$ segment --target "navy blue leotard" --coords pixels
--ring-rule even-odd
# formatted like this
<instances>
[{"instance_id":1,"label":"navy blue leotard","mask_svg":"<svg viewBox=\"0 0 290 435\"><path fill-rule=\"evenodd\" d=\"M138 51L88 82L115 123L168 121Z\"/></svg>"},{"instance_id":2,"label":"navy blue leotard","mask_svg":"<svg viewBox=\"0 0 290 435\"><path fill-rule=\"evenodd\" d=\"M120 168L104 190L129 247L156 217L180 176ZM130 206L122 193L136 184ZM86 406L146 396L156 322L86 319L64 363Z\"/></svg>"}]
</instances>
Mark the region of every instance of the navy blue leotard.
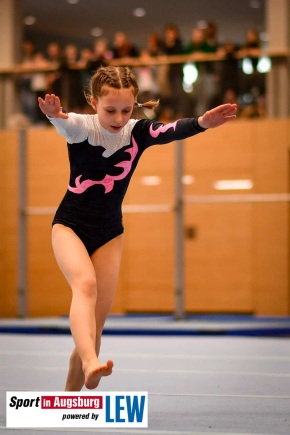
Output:
<instances>
[{"instance_id":1,"label":"navy blue leotard","mask_svg":"<svg viewBox=\"0 0 290 435\"><path fill-rule=\"evenodd\" d=\"M115 237L123 233L124 229L122 223L122 203L132 175L143 152L147 148L156 144L163 144L195 135L205 130L198 125L197 118L186 118L167 124L145 119L139 120L130 120L120 133L110 133L101 126L98 119L98 115L80 115L73 113L69 113L69 119L49 118L60 134L66 137L70 164L70 177L68 189L55 214L53 224L59 223L69 227L75 232L82 241L90 255L97 249Z\"/></svg>"}]
</instances>

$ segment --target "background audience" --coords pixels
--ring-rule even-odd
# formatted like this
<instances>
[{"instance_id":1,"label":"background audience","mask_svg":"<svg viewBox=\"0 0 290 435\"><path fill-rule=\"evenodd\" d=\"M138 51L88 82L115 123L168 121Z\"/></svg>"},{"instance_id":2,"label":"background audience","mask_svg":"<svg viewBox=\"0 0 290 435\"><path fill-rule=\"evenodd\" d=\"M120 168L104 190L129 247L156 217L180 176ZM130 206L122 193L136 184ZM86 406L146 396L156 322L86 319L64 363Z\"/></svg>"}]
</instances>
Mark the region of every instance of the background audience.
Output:
<instances>
[{"instance_id":1,"label":"background audience","mask_svg":"<svg viewBox=\"0 0 290 435\"><path fill-rule=\"evenodd\" d=\"M58 41L50 41L44 53L38 51L35 42L23 41L21 66L30 70L25 74L19 75L18 84L22 112L31 123L44 123L36 104L37 98L47 92L59 95L68 110L83 113L91 113L84 97L84 91L92 74L102 65L106 65L116 59L130 62L130 58L141 60L140 65L133 67L140 86L140 99L160 98L160 106L155 116L165 121L180 117L197 115L204 112L214 105L229 101L237 101L240 108L239 116L250 117L258 117L265 116L265 74L258 72L258 63L261 52L261 43L257 29L246 29L244 42L238 46L232 41L220 42L218 36L218 28L216 23L210 21L202 26L194 26L187 40L181 37L180 29L173 23L168 24L161 34L154 32L149 34L144 47L137 47L124 31L119 31L114 34L111 42L105 37L98 37L91 47L80 47L71 43L62 47ZM190 87L184 85L184 68L188 64L192 69L192 82ZM170 64L170 56L188 55L187 61L176 61L176 57ZM250 62L251 70L245 73L243 65L243 61ZM154 65L154 59L159 61ZM40 70L32 73L33 69Z\"/></svg>"}]
</instances>

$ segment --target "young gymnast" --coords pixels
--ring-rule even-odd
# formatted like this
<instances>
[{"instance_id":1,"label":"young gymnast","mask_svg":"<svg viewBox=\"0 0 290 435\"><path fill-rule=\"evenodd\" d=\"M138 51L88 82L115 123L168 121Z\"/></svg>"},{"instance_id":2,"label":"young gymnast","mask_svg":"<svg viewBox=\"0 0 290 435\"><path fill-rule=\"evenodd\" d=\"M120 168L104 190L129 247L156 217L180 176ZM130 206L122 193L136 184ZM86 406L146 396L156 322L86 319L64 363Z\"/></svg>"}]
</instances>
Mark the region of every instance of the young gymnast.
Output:
<instances>
[{"instance_id":1,"label":"young gymnast","mask_svg":"<svg viewBox=\"0 0 290 435\"><path fill-rule=\"evenodd\" d=\"M72 299L69 316L71 332L76 346L71 354L65 391L80 391L84 386L89 389L97 388L101 377L112 374L113 362L109 360L103 364L98 359L103 328L113 300L116 289L121 257L123 237L122 212L121 205L132 175L144 150L154 144L163 144L195 135L208 129L220 126L236 117L237 106L233 104L224 104L208 111L200 117L181 119L165 125L158 121L145 119L130 119L135 107L144 107L155 108L159 102L150 101L141 105L137 102L138 86L136 79L128 67L100 67L91 79L87 99L97 114L91 115L64 113L59 97L53 94L38 99L40 108L61 135L66 137L70 164L70 177L68 189L54 217L52 232L52 245L57 262L72 290Z\"/></svg>"}]
</instances>

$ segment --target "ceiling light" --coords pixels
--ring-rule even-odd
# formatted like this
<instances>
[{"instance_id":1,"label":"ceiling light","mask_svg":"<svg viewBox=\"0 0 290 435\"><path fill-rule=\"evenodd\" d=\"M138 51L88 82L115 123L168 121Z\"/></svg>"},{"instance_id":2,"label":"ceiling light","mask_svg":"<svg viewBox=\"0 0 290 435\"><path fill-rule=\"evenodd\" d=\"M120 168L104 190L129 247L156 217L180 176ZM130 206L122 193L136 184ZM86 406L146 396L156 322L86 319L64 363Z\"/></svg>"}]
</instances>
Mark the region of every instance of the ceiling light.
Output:
<instances>
[{"instance_id":1,"label":"ceiling light","mask_svg":"<svg viewBox=\"0 0 290 435\"><path fill-rule=\"evenodd\" d=\"M266 56L263 56L259 58L257 66L257 71L261 73L268 73L271 69L271 60L270 58Z\"/></svg>"},{"instance_id":2,"label":"ceiling light","mask_svg":"<svg viewBox=\"0 0 290 435\"><path fill-rule=\"evenodd\" d=\"M206 20L199 20L197 23L197 27L200 29L206 29L208 25Z\"/></svg>"},{"instance_id":3,"label":"ceiling light","mask_svg":"<svg viewBox=\"0 0 290 435\"><path fill-rule=\"evenodd\" d=\"M25 25L31 25L35 24L36 20L37 19L33 16L26 16L23 21Z\"/></svg>"},{"instance_id":4,"label":"ceiling light","mask_svg":"<svg viewBox=\"0 0 290 435\"><path fill-rule=\"evenodd\" d=\"M234 179L230 180L219 180L214 182L213 185L214 189L219 190L248 190L253 188L253 181L249 179Z\"/></svg>"},{"instance_id":5,"label":"ceiling light","mask_svg":"<svg viewBox=\"0 0 290 435\"><path fill-rule=\"evenodd\" d=\"M79 2L79 0L67 0L67 3L72 5L80 3Z\"/></svg>"},{"instance_id":6,"label":"ceiling light","mask_svg":"<svg viewBox=\"0 0 290 435\"><path fill-rule=\"evenodd\" d=\"M242 69L244 73L248 75L253 74L254 70L252 59L247 57L242 60Z\"/></svg>"},{"instance_id":7,"label":"ceiling light","mask_svg":"<svg viewBox=\"0 0 290 435\"><path fill-rule=\"evenodd\" d=\"M194 62L187 62L183 67L183 87L184 91L188 93L192 92L193 88L193 84L197 81L198 75L198 70Z\"/></svg>"},{"instance_id":8,"label":"ceiling light","mask_svg":"<svg viewBox=\"0 0 290 435\"><path fill-rule=\"evenodd\" d=\"M93 28L92 28L90 32L91 36L95 37L99 37L103 34L103 30L99 27L95 27Z\"/></svg>"},{"instance_id":9,"label":"ceiling light","mask_svg":"<svg viewBox=\"0 0 290 435\"><path fill-rule=\"evenodd\" d=\"M144 17L146 14L146 10L143 8L137 8L133 10L133 15L136 17Z\"/></svg>"}]
</instances>

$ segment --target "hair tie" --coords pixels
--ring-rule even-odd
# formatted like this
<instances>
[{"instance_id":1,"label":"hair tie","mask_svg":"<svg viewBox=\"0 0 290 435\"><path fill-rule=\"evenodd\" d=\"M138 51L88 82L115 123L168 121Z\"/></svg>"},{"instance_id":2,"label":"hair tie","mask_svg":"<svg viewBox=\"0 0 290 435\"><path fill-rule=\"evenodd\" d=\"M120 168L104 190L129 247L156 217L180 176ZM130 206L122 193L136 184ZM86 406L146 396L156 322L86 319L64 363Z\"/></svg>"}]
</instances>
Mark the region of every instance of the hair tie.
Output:
<instances>
[{"instance_id":1,"label":"hair tie","mask_svg":"<svg viewBox=\"0 0 290 435\"><path fill-rule=\"evenodd\" d=\"M137 103L137 107L141 108L142 107L144 106L140 103Z\"/></svg>"}]
</instances>

